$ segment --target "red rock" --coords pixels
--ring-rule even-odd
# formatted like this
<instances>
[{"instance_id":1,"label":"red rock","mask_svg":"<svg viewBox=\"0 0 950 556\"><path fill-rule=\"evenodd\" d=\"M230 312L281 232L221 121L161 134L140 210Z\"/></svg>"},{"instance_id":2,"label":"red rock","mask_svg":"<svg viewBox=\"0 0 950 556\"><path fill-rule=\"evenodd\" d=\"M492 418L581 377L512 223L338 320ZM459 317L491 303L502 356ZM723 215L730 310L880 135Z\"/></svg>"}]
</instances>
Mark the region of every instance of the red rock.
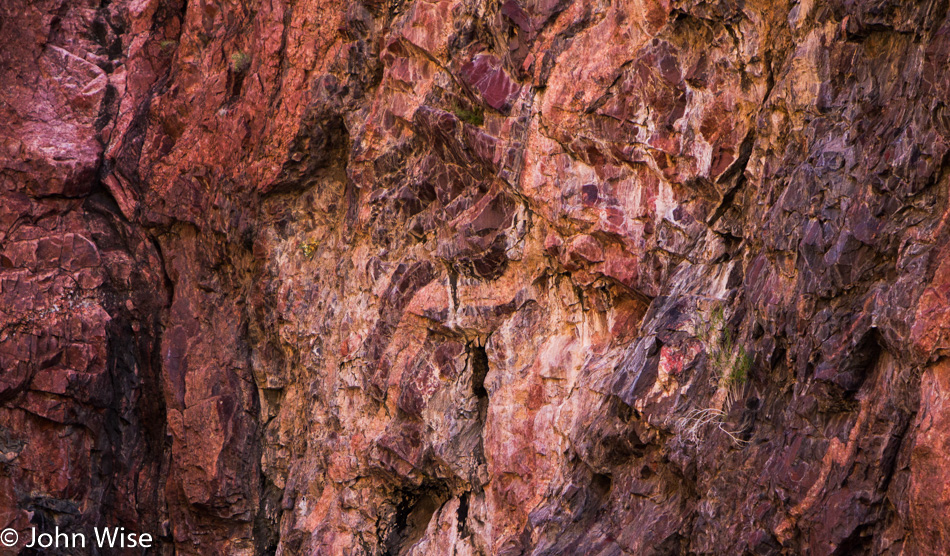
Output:
<instances>
[{"instance_id":1,"label":"red rock","mask_svg":"<svg viewBox=\"0 0 950 556\"><path fill-rule=\"evenodd\" d=\"M922 552L943 552L950 549L950 525L944 520L932 518L950 510L950 492L946 478L948 462L948 439L945 432L950 418L950 409L946 405L947 391L950 386L950 366L943 362L930 368L925 372L921 385L921 411L915 424L919 428L911 456L908 509L908 519L917 533L911 544L912 548Z\"/></svg>"},{"instance_id":2,"label":"red rock","mask_svg":"<svg viewBox=\"0 0 950 556\"><path fill-rule=\"evenodd\" d=\"M156 536L160 553L295 554L940 554L948 551L946 360L950 346L947 179L950 22L934 1L821 3L511 0L497 3L313 1L244 5L205 1L13 2L0 6L0 477L0 527L117 525ZM724 382L742 351L749 356L746 381Z\"/></svg>"},{"instance_id":3,"label":"red rock","mask_svg":"<svg viewBox=\"0 0 950 556\"><path fill-rule=\"evenodd\" d=\"M500 60L491 55L479 54L460 69L460 76L468 86L479 93L485 103L497 110L507 112L510 108L511 103L521 89L500 66Z\"/></svg>"}]
</instances>

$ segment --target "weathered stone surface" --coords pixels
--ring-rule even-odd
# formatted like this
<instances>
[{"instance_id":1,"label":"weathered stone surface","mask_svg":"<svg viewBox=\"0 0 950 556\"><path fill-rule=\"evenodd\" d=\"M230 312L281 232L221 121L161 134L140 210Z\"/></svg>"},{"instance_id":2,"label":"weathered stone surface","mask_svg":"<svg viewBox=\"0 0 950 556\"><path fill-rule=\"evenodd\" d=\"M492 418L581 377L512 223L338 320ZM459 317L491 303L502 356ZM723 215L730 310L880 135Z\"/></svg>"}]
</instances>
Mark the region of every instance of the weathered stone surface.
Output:
<instances>
[{"instance_id":1,"label":"weathered stone surface","mask_svg":"<svg viewBox=\"0 0 950 556\"><path fill-rule=\"evenodd\" d=\"M166 554L941 554L949 551L950 252L949 97L950 20L946 1L503 1L286 0L254 4L168 0L74 2L12 0L0 11L0 528L120 526L154 534Z\"/></svg>"}]
</instances>

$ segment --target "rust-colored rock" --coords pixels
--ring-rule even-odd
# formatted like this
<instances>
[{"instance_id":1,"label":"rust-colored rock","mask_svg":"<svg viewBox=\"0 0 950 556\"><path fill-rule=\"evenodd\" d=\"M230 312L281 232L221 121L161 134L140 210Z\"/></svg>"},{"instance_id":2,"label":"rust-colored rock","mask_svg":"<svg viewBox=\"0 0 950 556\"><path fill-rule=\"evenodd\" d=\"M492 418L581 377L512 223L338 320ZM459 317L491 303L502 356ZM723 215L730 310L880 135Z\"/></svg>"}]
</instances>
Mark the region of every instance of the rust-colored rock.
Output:
<instances>
[{"instance_id":1,"label":"rust-colored rock","mask_svg":"<svg viewBox=\"0 0 950 556\"><path fill-rule=\"evenodd\" d=\"M161 554L943 554L950 551L950 405L950 165L950 20L946 1L635 1L623 2L295 0L253 4L171 0L11 1L0 11L0 529L122 527L152 534Z\"/></svg>"}]
</instances>

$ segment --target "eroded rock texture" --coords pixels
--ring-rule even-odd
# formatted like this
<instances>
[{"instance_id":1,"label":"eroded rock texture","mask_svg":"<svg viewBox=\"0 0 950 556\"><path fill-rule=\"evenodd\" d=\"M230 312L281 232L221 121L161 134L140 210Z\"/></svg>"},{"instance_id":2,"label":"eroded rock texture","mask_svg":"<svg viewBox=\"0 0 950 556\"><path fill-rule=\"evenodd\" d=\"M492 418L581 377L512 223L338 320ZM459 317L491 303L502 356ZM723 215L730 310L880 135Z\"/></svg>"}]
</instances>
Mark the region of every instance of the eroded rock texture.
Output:
<instances>
[{"instance_id":1,"label":"eroded rock texture","mask_svg":"<svg viewBox=\"0 0 950 556\"><path fill-rule=\"evenodd\" d=\"M159 536L161 554L214 554L943 554L950 552L950 163L950 23L946 1L582 0L279 0L260 2L196 0L10 0L0 10L0 528L121 526Z\"/></svg>"}]
</instances>

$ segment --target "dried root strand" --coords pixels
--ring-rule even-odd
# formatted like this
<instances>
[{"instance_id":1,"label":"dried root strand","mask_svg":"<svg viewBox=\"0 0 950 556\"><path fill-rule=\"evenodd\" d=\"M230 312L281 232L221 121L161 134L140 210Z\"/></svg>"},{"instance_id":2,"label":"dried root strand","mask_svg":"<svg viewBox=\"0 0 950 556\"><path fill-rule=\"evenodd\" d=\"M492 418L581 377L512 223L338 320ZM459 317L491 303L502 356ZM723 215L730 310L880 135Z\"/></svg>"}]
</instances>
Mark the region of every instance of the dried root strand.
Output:
<instances>
[{"instance_id":1,"label":"dried root strand","mask_svg":"<svg viewBox=\"0 0 950 556\"><path fill-rule=\"evenodd\" d=\"M719 430L726 434L737 446L747 445L749 441L742 439L739 431L733 431L726 428L724 422L726 415L724 411L714 408L707 408L703 409L695 409L685 416L678 420L678 424L685 438L696 443L699 440L701 431L708 425L715 424Z\"/></svg>"}]
</instances>

